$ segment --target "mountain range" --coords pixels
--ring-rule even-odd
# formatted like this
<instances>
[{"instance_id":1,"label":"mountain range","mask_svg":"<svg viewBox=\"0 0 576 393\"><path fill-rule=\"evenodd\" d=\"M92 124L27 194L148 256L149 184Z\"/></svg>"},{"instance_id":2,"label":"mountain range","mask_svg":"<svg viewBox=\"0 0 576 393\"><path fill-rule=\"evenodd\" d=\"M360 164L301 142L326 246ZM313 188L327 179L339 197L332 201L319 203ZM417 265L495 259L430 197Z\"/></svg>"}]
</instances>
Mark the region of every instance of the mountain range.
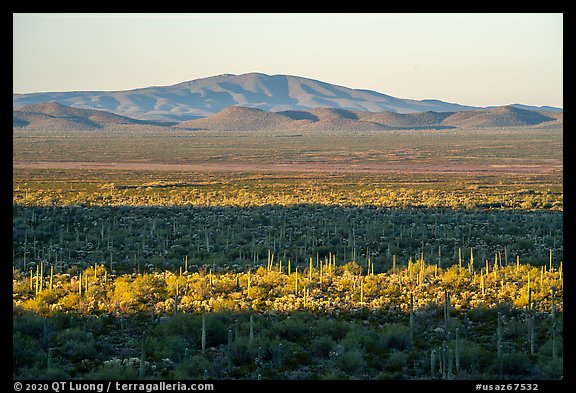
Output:
<instances>
[{"instance_id":1,"label":"mountain range","mask_svg":"<svg viewBox=\"0 0 576 393\"><path fill-rule=\"evenodd\" d=\"M491 108L482 108L444 102L439 100L417 100L396 98L376 91L349 88L303 77L284 75L268 75L260 73L248 73L240 75L226 74L188 81L169 86L157 86L121 91L95 91L45 92L25 94L13 94L13 109L23 109L33 104L52 102L75 108L100 110L135 120L158 121L177 123L211 116L231 107L240 107L258 109L268 112L282 112L282 118L272 119L275 115L269 114L266 121L311 120L294 118L303 115L299 113L323 108L356 112L391 113L401 114L457 112ZM558 112L561 108L547 107L536 107L519 104L510 105L519 109L535 111ZM362 119L342 118L338 122L351 121L369 121L370 115L361 115ZM79 120L67 119L67 123ZM128 121L115 118L119 122ZM408 118L398 117L404 121ZM416 121L414 117L409 121Z\"/></svg>"},{"instance_id":2,"label":"mountain range","mask_svg":"<svg viewBox=\"0 0 576 393\"><path fill-rule=\"evenodd\" d=\"M13 110L13 129L49 131L68 130L143 130L147 127L162 127L174 129L227 131L367 131L413 129L481 128L492 127L527 127L545 125L563 125L563 112L538 111L522 109L510 106L455 112L438 112L430 111L405 114L387 111L375 112L329 108L319 108L307 110L293 110L274 112L259 109L235 106L230 106L215 114L202 118L175 123L135 119L99 110L75 108L52 102L35 104Z\"/></svg>"}]
</instances>

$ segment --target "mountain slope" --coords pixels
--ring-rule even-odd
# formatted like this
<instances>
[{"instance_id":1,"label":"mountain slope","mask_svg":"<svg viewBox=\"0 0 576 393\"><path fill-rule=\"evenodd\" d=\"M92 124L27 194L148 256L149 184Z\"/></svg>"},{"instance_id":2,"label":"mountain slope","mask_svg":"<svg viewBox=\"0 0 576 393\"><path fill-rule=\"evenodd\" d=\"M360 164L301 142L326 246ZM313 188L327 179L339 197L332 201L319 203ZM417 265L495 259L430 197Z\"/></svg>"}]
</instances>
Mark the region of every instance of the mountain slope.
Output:
<instances>
[{"instance_id":1,"label":"mountain slope","mask_svg":"<svg viewBox=\"0 0 576 393\"><path fill-rule=\"evenodd\" d=\"M13 95L13 108L19 108L26 105L45 102L56 102L69 106L88 109L98 109L138 119L174 121L182 121L208 116L230 106L242 106L271 111L304 110L323 107L376 112L388 111L402 113L410 113L426 111L451 112L473 109L473 107L433 100L414 100L397 98L374 91L349 88L302 77L285 75L269 75L258 73L249 73L240 75L226 74L184 82L169 86L151 87L122 91L105 91L51 92Z\"/></svg>"}]
</instances>

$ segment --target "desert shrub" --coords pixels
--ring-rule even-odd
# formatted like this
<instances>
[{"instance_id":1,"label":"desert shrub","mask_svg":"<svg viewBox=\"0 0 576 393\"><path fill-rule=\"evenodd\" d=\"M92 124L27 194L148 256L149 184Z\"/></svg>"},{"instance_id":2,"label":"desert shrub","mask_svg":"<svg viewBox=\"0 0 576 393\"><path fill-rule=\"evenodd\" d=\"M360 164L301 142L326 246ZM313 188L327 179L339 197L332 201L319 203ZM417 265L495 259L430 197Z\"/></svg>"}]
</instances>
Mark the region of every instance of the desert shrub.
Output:
<instances>
[{"instance_id":1,"label":"desert shrub","mask_svg":"<svg viewBox=\"0 0 576 393\"><path fill-rule=\"evenodd\" d=\"M407 363L408 358L408 354L402 351L396 350L392 350L389 354L386 363L386 370L393 372L401 372Z\"/></svg>"},{"instance_id":2,"label":"desert shrub","mask_svg":"<svg viewBox=\"0 0 576 393\"><path fill-rule=\"evenodd\" d=\"M283 339L295 342L300 342L304 340L309 334L309 326L307 323L296 316L292 316L280 321L273 325L268 334L271 337L277 336Z\"/></svg>"},{"instance_id":3,"label":"desert shrub","mask_svg":"<svg viewBox=\"0 0 576 393\"><path fill-rule=\"evenodd\" d=\"M254 360L257 355L257 345L249 345L248 338L242 337L234 341L233 349L234 357L234 362L237 364L247 364L250 366L254 366L255 364Z\"/></svg>"},{"instance_id":4,"label":"desert shrub","mask_svg":"<svg viewBox=\"0 0 576 393\"><path fill-rule=\"evenodd\" d=\"M563 357L558 357L555 359L548 358L539 363L538 368L537 366L538 377L542 379L551 379L555 380L562 379L564 374L563 365Z\"/></svg>"},{"instance_id":5,"label":"desert shrub","mask_svg":"<svg viewBox=\"0 0 576 393\"><path fill-rule=\"evenodd\" d=\"M44 381L59 380L63 380L70 379L70 377L65 370L58 368L46 369L48 368L42 366L38 367L34 366L35 367L21 369L19 373L14 375L14 379L27 380L40 380Z\"/></svg>"},{"instance_id":6,"label":"desert shrub","mask_svg":"<svg viewBox=\"0 0 576 393\"><path fill-rule=\"evenodd\" d=\"M283 342L282 349L282 366L287 369L295 369L300 368L306 365L310 365L313 361L313 358L310 352L308 351L302 346L292 342Z\"/></svg>"},{"instance_id":7,"label":"desert shrub","mask_svg":"<svg viewBox=\"0 0 576 393\"><path fill-rule=\"evenodd\" d=\"M322 332L322 335L330 336L334 340L339 340L346 336L346 335L350 329L351 324L349 322L341 320L331 318L330 316L326 318L319 318L316 322L316 329L318 332Z\"/></svg>"},{"instance_id":8,"label":"desert shrub","mask_svg":"<svg viewBox=\"0 0 576 393\"><path fill-rule=\"evenodd\" d=\"M41 336L43 329L44 322L44 318L41 317L29 311L24 311L24 309L17 307L13 307L13 331L18 332L26 336L39 337Z\"/></svg>"},{"instance_id":9,"label":"desert shrub","mask_svg":"<svg viewBox=\"0 0 576 393\"><path fill-rule=\"evenodd\" d=\"M461 339L459 344L460 348L460 364L462 369L472 372L482 370L493 364L494 358L493 353L486 352L481 346L474 342Z\"/></svg>"},{"instance_id":10,"label":"desert shrub","mask_svg":"<svg viewBox=\"0 0 576 393\"><path fill-rule=\"evenodd\" d=\"M152 336L165 336L167 335L183 337L186 341L181 344L187 346L192 349L192 348L199 347L201 338L201 316L192 314L178 313L160 324L155 325L150 334Z\"/></svg>"},{"instance_id":11,"label":"desert shrub","mask_svg":"<svg viewBox=\"0 0 576 393\"><path fill-rule=\"evenodd\" d=\"M209 360L205 356L197 355L193 355L188 359L176 365L173 370L169 374L169 378L177 380L196 380L203 379L211 365Z\"/></svg>"},{"instance_id":12,"label":"desert shrub","mask_svg":"<svg viewBox=\"0 0 576 393\"><path fill-rule=\"evenodd\" d=\"M146 339L146 353L147 359L154 360L159 360L168 358L180 361L179 360L183 359L186 352L186 348L192 349L184 337L179 335L169 335L165 336L148 336Z\"/></svg>"},{"instance_id":13,"label":"desert shrub","mask_svg":"<svg viewBox=\"0 0 576 393\"><path fill-rule=\"evenodd\" d=\"M98 358L98 353L93 335L91 332L87 332L78 328L70 328L60 332L55 336L55 341L58 346L58 351L60 355L73 362L77 362L83 359Z\"/></svg>"},{"instance_id":14,"label":"desert shrub","mask_svg":"<svg viewBox=\"0 0 576 393\"><path fill-rule=\"evenodd\" d=\"M324 380L342 380L349 379L349 377L341 370L335 367L331 367L326 369L325 374L321 375L319 379Z\"/></svg>"},{"instance_id":15,"label":"desert shrub","mask_svg":"<svg viewBox=\"0 0 576 393\"><path fill-rule=\"evenodd\" d=\"M13 331L13 368L17 369L21 367L37 364L45 358L45 354L41 349L39 341L18 331Z\"/></svg>"},{"instance_id":16,"label":"desert shrub","mask_svg":"<svg viewBox=\"0 0 576 393\"><path fill-rule=\"evenodd\" d=\"M522 376L530 374L533 364L528 354L524 353L515 352L513 353L507 353L503 354L500 363L500 367L501 373L505 376L516 376L514 377Z\"/></svg>"},{"instance_id":17,"label":"desert shrub","mask_svg":"<svg viewBox=\"0 0 576 393\"><path fill-rule=\"evenodd\" d=\"M206 336L207 346L213 346L226 345L228 338L228 330L232 328L230 314L226 312L227 313L212 313L206 314Z\"/></svg>"},{"instance_id":18,"label":"desert shrub","mask_svg":"<svg viewBox=\"0 0 576 393\"><path fill-rule=\"evenodd\" d=\"M345 373L349 375L354 374L358 374L362 372L366 367L366 362L364 358L365 354L361 349L348 349L338 357L335 363L338 368Z\"/></svg>"},{"instance_id":19,"label":"desert shrub","mask_svg":"<svg viewBox=\"0 0 576 393\"><path fill-rule=\"evenodd\" d=\"M113 362L109 363L105 362L103 364L94 370L86 374L84 378L88 380L134 380L138 379L139 375L139 371L138 366L134 365L126 365L118 364Z\"/></svg>"},{"instance_id":20,"label":"desert shrub","mask_svg":"<svg viewBox=\"0 0 576 393\"><path fill-rule=\"evenodd\" d=\"M349 272L353 274L360 274L362 270L362 268L355 262L348 262L342 266L342 271L347 272Z\"/></svg>"},{"instance_id":21,"label":"desert shrub","mask_svg":"<svg viewBox=\"0 0 576 393\"><path fill-rule=\"evenodd\" d=\"M318 336L313 339L310 346L312 352L315 356L323 358L327 358L334 347L335 343L330 336Z\"/></svg>"},{"instance_id":22,"label":"desert shrub","mask_svg":"<svg viewBox=\"0 0 576 393\"><path fill-rule=\"evenodd\" d=\"M410 333L408 327L404 325L400 324L385 324L382 329L382 332L380 336L382 341L382 344L390 349L394 349L403 350L408 348L411 344Z\"/></svg>"}]
</instances>

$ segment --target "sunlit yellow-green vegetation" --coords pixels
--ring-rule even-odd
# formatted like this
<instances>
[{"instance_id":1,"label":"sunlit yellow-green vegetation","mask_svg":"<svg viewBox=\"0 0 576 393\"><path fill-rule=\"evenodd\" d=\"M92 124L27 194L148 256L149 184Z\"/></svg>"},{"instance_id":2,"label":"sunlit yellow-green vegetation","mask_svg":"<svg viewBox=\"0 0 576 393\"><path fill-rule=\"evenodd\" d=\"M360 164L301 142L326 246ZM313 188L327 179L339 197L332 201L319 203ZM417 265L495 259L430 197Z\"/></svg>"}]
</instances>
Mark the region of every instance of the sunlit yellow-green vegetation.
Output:
<instances>
[{"instance_id":1,"label":"sunlit yellow-green vegetation","mask_svg":"<svg viewBox=\"0 0 576 393\"><path fill-rule=\"evenodd\" d=\"M110 379L288 379L559 379L563 373L563 280L562 264L537 267L519 262L504 266L499 258L483 263L462 259L445 269L420 259L396 266L383 273L372 273L373 262L361 266L354 262L337 265L332 256L297 266L289 260L276 262L272 253L263 267L238 272L187 271L186 264L176 271L114 275L98 264L78 272L54 273L53 266L38 265L28 272L14 271L14 373L19 377Z\"/></svg>"},{"instance_id":2,"label":"sunlit yellow-green vegetation","mask_svg":"<svg viewBox=\"0 0 576 393\"><path fill-rule=\"evenodd\" d=\"M406 207L468 209L476 208L529 210L538 209L563 211L563 193L561 176L481 176L437 175L409 174L400 175L298 174L189 173L87 170L40 170L14 169L13 203L28 206L74 205L113 206L227 206L249 207L269 205L288 206L303 204L354 206Z\"/></svg>"},{"instance_id":3,"label":"sunlit yellow-green vegetation","mask_svg":"<svg viewBox=\"0 0 576 393\"><path fill-rule=\"evenodd\" d=\"M359 310L408 312L410 295L413 295L415 309L437 306L443 302L446 291L450 293L450 306L458 312L480 307L494 308L501 303L509 303L519 309L527 307L543 312L551 312L553 287L556 311L562 312L562 261L559 266L545 265L538 267L518 262L505 266L498 259L481 263L472 259L465 263L461 261L448 268L442 268L435 264L428 264L422 259L393 267L390 271L374 274L371 260L364 268L354 262L338 266L331 255L323 260L310 260L308 264L297 266L289 261L275 262L273 254L265 267L238 272L217 272L204 268L196 272L187 271L185 266L176 272L166 271L153 273L114 275L108 273L104 265L95 265L75 274L65 273L54 273L53 266L38 265L27 272L15 270L13 279L14 305L48 316L53 311L72 311L87 315L153 313L221 311L293 312L299 310L324 313L352 312Z\"/></svg>"}]
</instances>

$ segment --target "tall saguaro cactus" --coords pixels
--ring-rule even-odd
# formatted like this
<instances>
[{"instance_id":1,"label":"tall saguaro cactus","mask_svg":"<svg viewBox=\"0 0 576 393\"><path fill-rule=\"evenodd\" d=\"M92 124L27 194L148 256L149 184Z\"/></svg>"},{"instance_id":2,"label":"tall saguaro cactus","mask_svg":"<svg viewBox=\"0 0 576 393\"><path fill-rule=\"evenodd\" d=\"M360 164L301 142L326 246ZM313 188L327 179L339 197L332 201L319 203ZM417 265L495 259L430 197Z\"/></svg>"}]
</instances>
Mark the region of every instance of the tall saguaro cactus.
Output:
<instances>
[{"instance_id":1,"label":"tall saguaro cactus","mask_svg":"<svg viewBox=\"0 0 576 393\"><path fill-rule=\"evenodd\" d=\"M555 316L555 288L556 287L552 286L551 291L551 317L554 322Z\"/></svg>"},{"instance_id":2,"label":"tall saguaro cactus","mask_svg":"<svg viewBox=\"0 0 576 393\"><path fill-rule=\"evenodd\" d=\"M299 294L298 293L298 266L296 266L295 271L295 295Z\"/></svg>"},{"instance_id":3,"label":"tall saguaro cactus","mask_svg":"<svg viewBox=\"0 0 576 393\"><path fill-rule=\"evenodd\" d=\"M448 373L448 361L447 357L448 353L446 342L446 340L444 340L442 346L442 377L443 379L447 379Z\"/></svg>"},{"instance_id":4,"label":"tall saguaro cactus","mask_svg":"<svg viewBox=\"0 0 576 393\"><path fill-rule=\"evenodd\" d=\"M145 344L145 340L146 336L144 331L142 334L141 345L141 355L140 359L139 376L140 379L145 379L146 373L146 361Z\"/></svg>"},{"instance_id":5,"label":"tall saguaro cactus","mask_svg":"<svg viewBox=\"0 0 576 393\"><path fill-rule=\"evenodd\" d=\"M459 328L456 328L455 335L455 361L456 371L459 372L460 370L460 347L459 332Z\"/></svg>"},{"instance_id":6,"label":"tall saguaro cactus","mask_svg":"<svg viewBox=\"0 0 576 393\"><path fill-rule=\"evenodd\" d=\"M535 332L536 328L535 323L535 313L533 310L531 314L530 334L530 351L533 356L535 353L535 337L536 333Z\"/></svg>"},{"instance_id":7,"label":"tall saguaro cactus","mask_svg":"<svg viewBox=\"0 0 576 393\"><path fill-rule=\"evenodd\" d=\"M446 331L448 331L448 325L450 317L450 292L447 290L445 290L445 298L444 311L445 321Z\"/></svg>"},{"instance_id":8,"label":"tall saguaro cactus","mask_svg":"<svg viewBox=\"0 0 576 393\"><path fill-rule=\"evenodd\" d=\"M502 356L502 319L501 312L498 312L497 321L497 356L498 360L501 360Z\"/></svg>"},{"instance_id":9,"label":"tall saguaro cactus","mask_svg":"<svg viewBox=\"0 0 576 393\"><path fill-rule=\"evenodd\" d=\"M410 308L409 321L410 337L413 343L414 337L414 304L413 295L414 294L410 293Z\"/></svg>"},{"instance_id":10,"label":"tall saguaro cactus","mask_svg":"<svg viewBox=\"0 0 576 393\"><path fill-rule=\"evenodd\" d=\"M203 354L206 352L206 318L204 310L202 313L202 321L201 326L202 324L201 331L201 350Z\"/></svg>"},{"instance_id":11,"label":"tall saguaro cactus","mask_svg":"<svg viewBox=\"0 0 576 393\"><path fill-rule=\"evenodd\" d=\"M248 268L247 281L247 297L250 298L251 280L251 273L250 268Z\"/></svg>"},{"instance_id":12,"label":"tall saguaro cactus","mask_svg":"<svg viewBox=\"0 0 576 393\"><path fill-rule=\"evenodd\" d=\"M228 367L229 371L232 367L233 351L233 339L232 341L233 334L232 329L228 329L228 336L227 355Z\"/></svg>"},{"instance_id":13,"label":"tall saguaro cactus","mask_svg":"<svg viewBox=\"0 0 576 393\"><path fill-rule=\"evenodd\" d=\"M553 360L556 360L557 356L556 347L556 325L555 321L552 325L552 356Z\"/></svg>"},{"instance_id":14,"label":"tall saguaro cactus","mask_svg":"<svg viewBox=\"0 0 576 393\"><path fill-rule=\"evenodd\" d=\"M53 289L53 283L54 269L53 265L51 265L50 269L50 273L49 290L52 291Z\"/></svg>"}]
</instances>

